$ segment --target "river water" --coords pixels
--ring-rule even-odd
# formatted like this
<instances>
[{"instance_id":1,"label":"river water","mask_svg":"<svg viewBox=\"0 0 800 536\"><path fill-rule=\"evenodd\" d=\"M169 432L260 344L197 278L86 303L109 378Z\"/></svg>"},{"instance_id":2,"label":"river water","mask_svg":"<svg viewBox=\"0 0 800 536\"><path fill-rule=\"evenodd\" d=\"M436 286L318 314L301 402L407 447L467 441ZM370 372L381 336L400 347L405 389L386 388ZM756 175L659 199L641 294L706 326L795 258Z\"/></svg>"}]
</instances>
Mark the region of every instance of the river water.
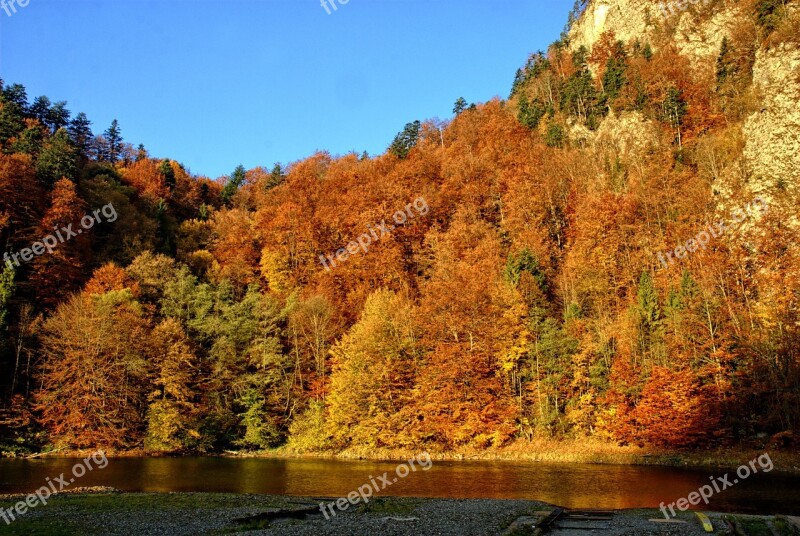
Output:
<instances>
[{"instance_id":1,"label":"river water","mask_svg":"<svg viewBox=\"0 0 800 536\"><path fill-rule=\"evenodd\" d=\"M380 495L449 498L529 499L542 501L569 508L610 508L658 507L661 502L674 502L708 483L711 476L722 476L726 473L718 469L686 469L665 467L494 461L434 462L428 471L419 468L385 488ZM395 478L398 462L346 461L323 459L281 459L189 458L133 458L109 459L106 468L94 468L69 486L109 486L126 491L147 492L224 492L318 497L342 497L385 472ZM701 504L704 510L800 515L800 476L773 472L759 472L713 496L708 506ZM31 492L63 473L70 478L76 459L45 459L41 460L0 460L0 493Z\"/></svg>"}]
</instances>

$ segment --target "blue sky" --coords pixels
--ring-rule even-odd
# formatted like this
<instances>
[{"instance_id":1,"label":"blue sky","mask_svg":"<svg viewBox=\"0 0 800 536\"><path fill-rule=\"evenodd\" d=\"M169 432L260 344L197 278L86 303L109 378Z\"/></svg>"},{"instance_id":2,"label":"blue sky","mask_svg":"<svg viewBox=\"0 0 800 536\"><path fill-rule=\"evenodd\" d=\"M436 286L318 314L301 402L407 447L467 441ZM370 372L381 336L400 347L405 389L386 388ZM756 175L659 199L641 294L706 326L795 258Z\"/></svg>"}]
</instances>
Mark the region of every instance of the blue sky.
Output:
<instances>
[{"instance_id":1,"label":"blue sky","mask_svg":"<svg viewBox=\"0 0 800 536\"><path fill-rule=\"evenodd\" d=\"M408 121L451 117L453 102L460 96L477 103L508 94L515 70L523 64L529 52L544 48L559 36L573 0L351 0L328 15L318 0L31 0L10 17L0 10L0 76L7 82L26 85L29 99L44 94L52 100L67 100L71 112L85 111L99 134L117 117L127 142L144 144L153 156L177 159L195 173L213 177L229 174L239 162L250 168L294 161L323 149L339 155L354 150L380 154Z\"/></svg>"}]
</instances>

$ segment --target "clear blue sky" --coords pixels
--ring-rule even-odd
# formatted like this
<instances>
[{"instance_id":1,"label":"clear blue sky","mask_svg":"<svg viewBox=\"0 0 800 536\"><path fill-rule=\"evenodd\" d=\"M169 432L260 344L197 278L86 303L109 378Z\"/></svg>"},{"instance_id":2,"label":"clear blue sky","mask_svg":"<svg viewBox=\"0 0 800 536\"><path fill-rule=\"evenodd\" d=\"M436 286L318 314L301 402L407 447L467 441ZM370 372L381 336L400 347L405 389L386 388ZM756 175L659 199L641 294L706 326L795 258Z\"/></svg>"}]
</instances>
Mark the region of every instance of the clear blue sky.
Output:
<instances>
[{"instance_id":1,"label":"clear blue sky","mask_svg":"<svg viewBox=\"0 0 800 536\"><path fill-rule=\"evenodd\" d=\"M450 118L453 102L461 95L471 102L484 102L497 95L506 98L515 72L530 54L558 38L573 0L351 0L329 16L317 0L33 0L10 17L0 10L0 76L8 83L21 83L28 88L29 99L44 94L52 100L67 100L72 113L85 112L99 134L117 117L127 142L144 144L153 156L177 159L195 173L213 177L229 174L239 162L248 167L295 161L323 148L337 155L353 150L382 153L404 124L415 119Z\"/></svg>"}]
</instances>

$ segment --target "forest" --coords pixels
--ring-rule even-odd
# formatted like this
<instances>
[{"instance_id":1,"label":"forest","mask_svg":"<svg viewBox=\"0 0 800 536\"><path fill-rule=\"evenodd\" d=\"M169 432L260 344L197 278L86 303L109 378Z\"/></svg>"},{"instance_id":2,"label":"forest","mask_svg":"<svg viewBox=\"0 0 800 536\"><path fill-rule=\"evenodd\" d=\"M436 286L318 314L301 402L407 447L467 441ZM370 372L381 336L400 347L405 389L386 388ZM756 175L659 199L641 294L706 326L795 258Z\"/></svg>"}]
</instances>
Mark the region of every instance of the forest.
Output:
<instances>
[{"instance_id":1,"label":"forest","mask_svg":"<svg viewBox=\"0 0 800 536\"><path fill-rule=\"evenodd\" d=\"M159 453L213 453L228 450L255 451L283 446L298 452L337 452L352 448L426 449L431 452L497 449L538 439L582 439L663 449L710 449L765 437L778 447L800 444L800 262L797 189L781 177L755 177L742 163L742 123L760 104L751 82L756 47L800 41L797 21L778 0L746 0L747 12L710 65L691 65L669 39L622 42L609 31L591 51L571 48L567 32L546 50L533 53L515 75L509 97L471 105L459 97L449 120L409 121L382 155L318 153L291 164L236 170L215 181L126 142L117 120L98 135L88 117L44 96L30 99L23 84L0 81L0 237L5 253L18 252L109 204L117 214L21 265L5 262L0 280L0 451L12 455L56 449L104 448ZM667 264L657 257L750 203L758 196L770 207L710 241L705 247ZM329 270L319 262L420 198L429 208Z\"/></svg>"}]
</instances>

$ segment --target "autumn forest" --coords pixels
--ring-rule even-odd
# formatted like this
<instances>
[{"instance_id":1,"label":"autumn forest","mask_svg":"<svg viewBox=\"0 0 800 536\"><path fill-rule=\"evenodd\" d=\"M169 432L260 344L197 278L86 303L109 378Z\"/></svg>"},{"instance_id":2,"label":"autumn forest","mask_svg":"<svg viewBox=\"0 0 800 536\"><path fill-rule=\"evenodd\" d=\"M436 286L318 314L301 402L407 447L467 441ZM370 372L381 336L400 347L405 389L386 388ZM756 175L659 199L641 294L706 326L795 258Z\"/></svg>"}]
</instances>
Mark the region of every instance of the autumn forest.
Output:
<instances>
[{"instance_id":1,"label":"autumn forest","mask_svg":"<svg viewBox=\"0 0 800 536\"><path fill-rule=\"evenodd\" d=\"M571 46L568 33L509 75L510 94L481 104L457 99L451 119L409 121L382 155L317 153L297 162L234 171L217 181L191 173L178 161L150 156L145 145L127 143L123 123L99 128L65 102L29 96L22 83L0 82L0 236L5 253L18 252L111 203L116 214L27 262L4 263L0 284L0 451L11 454L97 447L167 454L263 450L281 446L300 452L338 452L349 448L426 449L432 452L497 449L538 439L582 439L666 449L711 448L767 437L777 447L797 444L800 425L800 264L797 188L782 177L757 176L742 163L742 123L760 103L751 81L756 47L798 40L798 25L777 0L742 0L747 14L707 65L694 65L665 37L623 42L608 31L592 49ZM428 208L330 268L319 259L341 250L421 198ZM768 207L667 264L658 258L718 221L736 221L735 212L759 197Z\"/></svg>"}]
</instances>

